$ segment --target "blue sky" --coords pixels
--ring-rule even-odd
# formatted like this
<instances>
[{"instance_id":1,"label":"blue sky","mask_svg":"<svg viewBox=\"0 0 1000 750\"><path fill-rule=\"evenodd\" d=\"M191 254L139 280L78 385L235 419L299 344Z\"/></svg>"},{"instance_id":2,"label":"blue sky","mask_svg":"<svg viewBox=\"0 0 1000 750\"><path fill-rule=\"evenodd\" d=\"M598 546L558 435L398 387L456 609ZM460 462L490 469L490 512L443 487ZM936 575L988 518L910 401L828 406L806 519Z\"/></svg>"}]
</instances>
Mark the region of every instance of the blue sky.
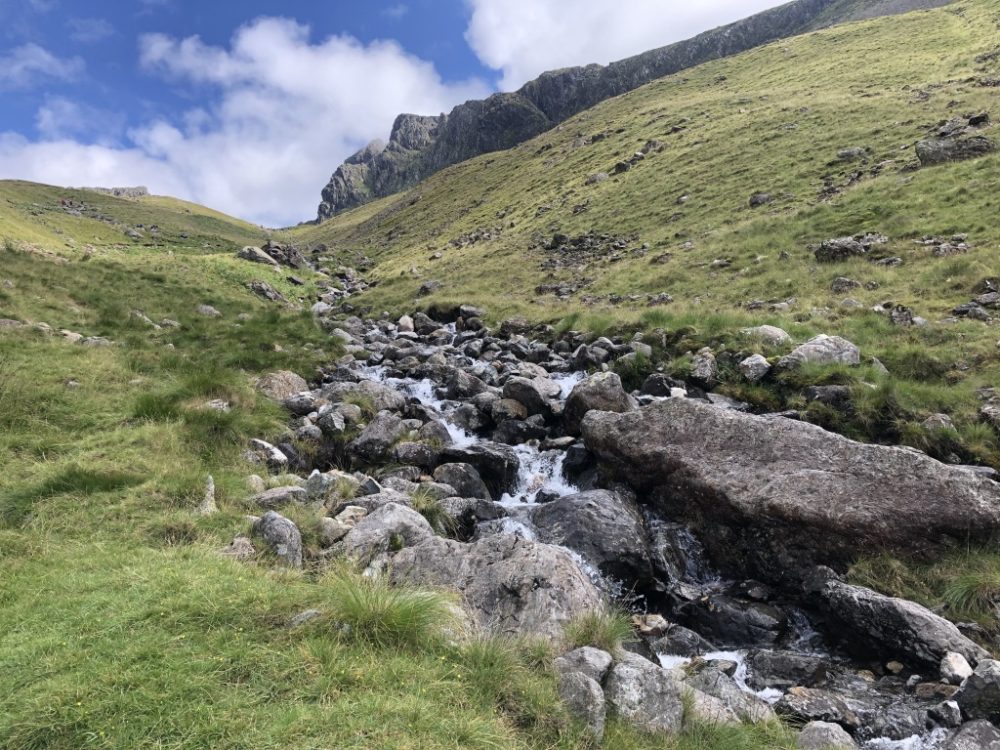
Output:
<instances>
[{"instance_id":1,"label":"blue sky","mask_svg":"<svg viewBox=\"0 0 1000 750\"><path fill-rule=\"evenodd\" d=\"M435 115L465 100L512 89L549 68L614 60L668 43L777 4L776 0L700 0L698 4L668 0L349 0L242 0L238 3L207 0L0 0L0 178L23 178L63 185L147 185L155 192L187 198L269 226L285 225L312 218L321 188L340 161L373 138L385 138L395 115L406 110Z\"/></svg>"}]
</instances>

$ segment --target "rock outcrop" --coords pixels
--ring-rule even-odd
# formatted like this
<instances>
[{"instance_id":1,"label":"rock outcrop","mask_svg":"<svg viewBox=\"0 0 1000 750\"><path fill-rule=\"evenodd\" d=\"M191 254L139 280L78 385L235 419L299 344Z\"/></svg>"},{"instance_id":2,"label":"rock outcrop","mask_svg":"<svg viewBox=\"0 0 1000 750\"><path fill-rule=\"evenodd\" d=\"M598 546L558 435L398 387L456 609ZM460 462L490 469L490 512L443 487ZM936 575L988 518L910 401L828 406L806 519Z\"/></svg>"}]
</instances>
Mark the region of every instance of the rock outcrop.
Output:
<instances>
[{"instance_id":1,"label":"rock outcrop","mask_svg":"<svg viewBox=\"0 0 1000 750\"><path fill-rule=\"evenodd\" d=\"M498 93L482 101L468 101L446 114L431 116L404 114L396 118L388 144L376 140L346 160L335 172L323 191L317 219L322 222L336 214L411 187L441 169L485 153L511 148L548 130L564 120L603 101L635 89L651 81L715 59L734 55L773 41L842 22L946 5L951 0L876 0L859 9L855 0L798 0L692 38L605 66L591 65L547 72L513 93Z\"/></svg>"},{"instance_id":2,"label":"rock outcrop","mask_svg":"<svg viewBox=\"0 0 1000 750\"><path fill-rule=\"evenodd\" d=\"M861 554L890 550L911 555L938 549L951 543L986 538L1000 527L1000 485L960 468L945 465L911 449L861 444L811 425L778 417L756 417L685 399L670 399L629 414L590 412L582 422L585 445L613 472L624 478L673 517L683 517L713 529L702 538L717 563L774 580L784 580L795 571L816 563L844 566Z\"/></svg>"}]
</instances>

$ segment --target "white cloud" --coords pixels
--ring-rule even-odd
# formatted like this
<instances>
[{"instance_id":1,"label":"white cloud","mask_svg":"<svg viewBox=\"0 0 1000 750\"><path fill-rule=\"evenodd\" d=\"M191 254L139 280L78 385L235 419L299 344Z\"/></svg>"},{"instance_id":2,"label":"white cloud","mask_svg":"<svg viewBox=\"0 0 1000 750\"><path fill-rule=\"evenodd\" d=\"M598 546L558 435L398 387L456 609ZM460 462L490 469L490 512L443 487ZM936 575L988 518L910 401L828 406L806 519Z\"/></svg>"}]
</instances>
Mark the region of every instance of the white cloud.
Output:
<instances>
[{"instance_id":1,"label":"white cloud","mask_svg":"<svg viewBox=\"0 0 1000 750\"><path fill-rule=\"evenodd\" d=\"M374 136L386 136L395 116L401 112L438 113L461 101L490 93L483 82L444 83L431 64L408 54L392 41L363 44L349 36L335 36L314 44L306 27L285 19L262 18L238 30L228 48L212 47L196 37L179 39L153 34L140 40L140 62L150 73L165 76L176 86L195 91L202 106L133 128L124 147L84 145L78 141L52 138L66 133L58 112L38 118L45 123L42 142L32 143L13 135L0 136L0 175L60 184L146 184L155 192L173 194L275 227L312 217L320 190L337 164Z\"/></svg>"},{"instance_id":2,"label":"white cloud","mask_svg":"<svg viewBox=\"0 0 1000 750\"><path fill-rule=\"evenodd\" d=\"M547 70L592 63L604 64L687 38L707 29L730 22L783 3L787 0L648 0L466 0L472 12L465 38L482 62L502 73L501 89L512 90Z\"/></svg>"},{"instance_id":3,"label":"white cloud","mask_svg":"<svg viewBox=\"0 0 1000 750\"><path fill-rule=\"evenodd\" d=\"M0 55L0 90L27 88L46 78L65 80L71 80L79 76L85 68L83 60L77 57L71 58L59 58L37 44L27 43Z\"/></svg>"},{"instance_id":4,"label":"white cloud","mask_svg":"<svg viewBox=\"0 0 1000 750\"><path fill-rule=\"evenodd\" d=\"M75 137L82 137L113 146L124 133L126 122L123 114L107 110L59 96L48 96L35 115L36 129L45 140L57 140Z\"/></svg>"},{"instance_id":5,"label":"white cloud","mask_svg":"<svg viewBox=\"0 0 1000 750\"><path fill-rule=\"evenodd\" d=\"M71 18L67 22L71 38L78 42L87 44L99 42L112 36L115 32L113 25L105 19L95 18Z\"/></svg>"}]
</instances>

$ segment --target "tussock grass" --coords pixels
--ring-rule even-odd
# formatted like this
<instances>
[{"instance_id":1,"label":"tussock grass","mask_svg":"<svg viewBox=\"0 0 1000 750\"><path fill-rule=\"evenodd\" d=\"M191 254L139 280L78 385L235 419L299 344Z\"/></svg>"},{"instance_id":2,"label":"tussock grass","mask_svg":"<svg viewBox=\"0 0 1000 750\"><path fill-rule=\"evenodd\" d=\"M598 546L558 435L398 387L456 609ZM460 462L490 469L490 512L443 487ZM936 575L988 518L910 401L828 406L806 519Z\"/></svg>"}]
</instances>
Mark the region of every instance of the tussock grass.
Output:
<instances>
[{"instance_id":1,"label":"tussock grass","mask_svg":"<svg viewBox=\"0 0 1000 750\"><path fill-rule=\"evenodd\" d=\"M636 639L633 623L629 614L616 608L607 608L602 610L586 614L572 621L566 628L565 639L567 650L588 646L598 648L613 654L621 648L622 644Z\"/></svg>"}]
</instances>

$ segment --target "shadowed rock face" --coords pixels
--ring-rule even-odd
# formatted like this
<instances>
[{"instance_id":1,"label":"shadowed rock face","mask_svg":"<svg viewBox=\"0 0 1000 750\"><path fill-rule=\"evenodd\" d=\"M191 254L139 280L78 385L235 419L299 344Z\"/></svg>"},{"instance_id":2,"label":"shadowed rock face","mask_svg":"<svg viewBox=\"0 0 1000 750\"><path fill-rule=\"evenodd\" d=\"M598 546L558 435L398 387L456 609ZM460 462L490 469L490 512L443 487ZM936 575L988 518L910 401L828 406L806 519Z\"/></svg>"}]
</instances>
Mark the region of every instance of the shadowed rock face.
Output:
<instances>
[{"instance_id":1,"label":"shadowed rock face","mask_svg":"<svg viewBox=\"0 0 1000 750\"><path fill-rule=\"evenodd\" d=\"M819 563L843 566L860 556L887 550L903 554L919 554L976 538L987 538L1000 527L1000 486L967 470L942 464L914 450L857 443L812 425L776 417L753 417L686 399L672 399L626 415L591 411L582 423L586 446L612 472L627 479L651 502L664 508L673 517L683 517L713 530L702 538L712 556L724 567L751 571L776 583L794 578L807 566Z\"/></svg>"},{"instance_id":2,"label":"shadowed rock face","mask_svg":"<svg viewBox=\"0 0 1000 750\"><path fill-rule=\"evenodd\" d=\"M345 161L335 172L323 192L317 218L322 221L338 213L406 189L446 167L486 153L507 149L545 132L566 119L605 100L631 91L649 82L711 60L731 56L779 39L844 22L947 5L952 0L798 0L686 40L605 66L591 65L547 72L515 92L498 94L481 101L469 101L439 116L400 115L395 121L388 145L376 140Z\"/></svg>"}]
</instances>

